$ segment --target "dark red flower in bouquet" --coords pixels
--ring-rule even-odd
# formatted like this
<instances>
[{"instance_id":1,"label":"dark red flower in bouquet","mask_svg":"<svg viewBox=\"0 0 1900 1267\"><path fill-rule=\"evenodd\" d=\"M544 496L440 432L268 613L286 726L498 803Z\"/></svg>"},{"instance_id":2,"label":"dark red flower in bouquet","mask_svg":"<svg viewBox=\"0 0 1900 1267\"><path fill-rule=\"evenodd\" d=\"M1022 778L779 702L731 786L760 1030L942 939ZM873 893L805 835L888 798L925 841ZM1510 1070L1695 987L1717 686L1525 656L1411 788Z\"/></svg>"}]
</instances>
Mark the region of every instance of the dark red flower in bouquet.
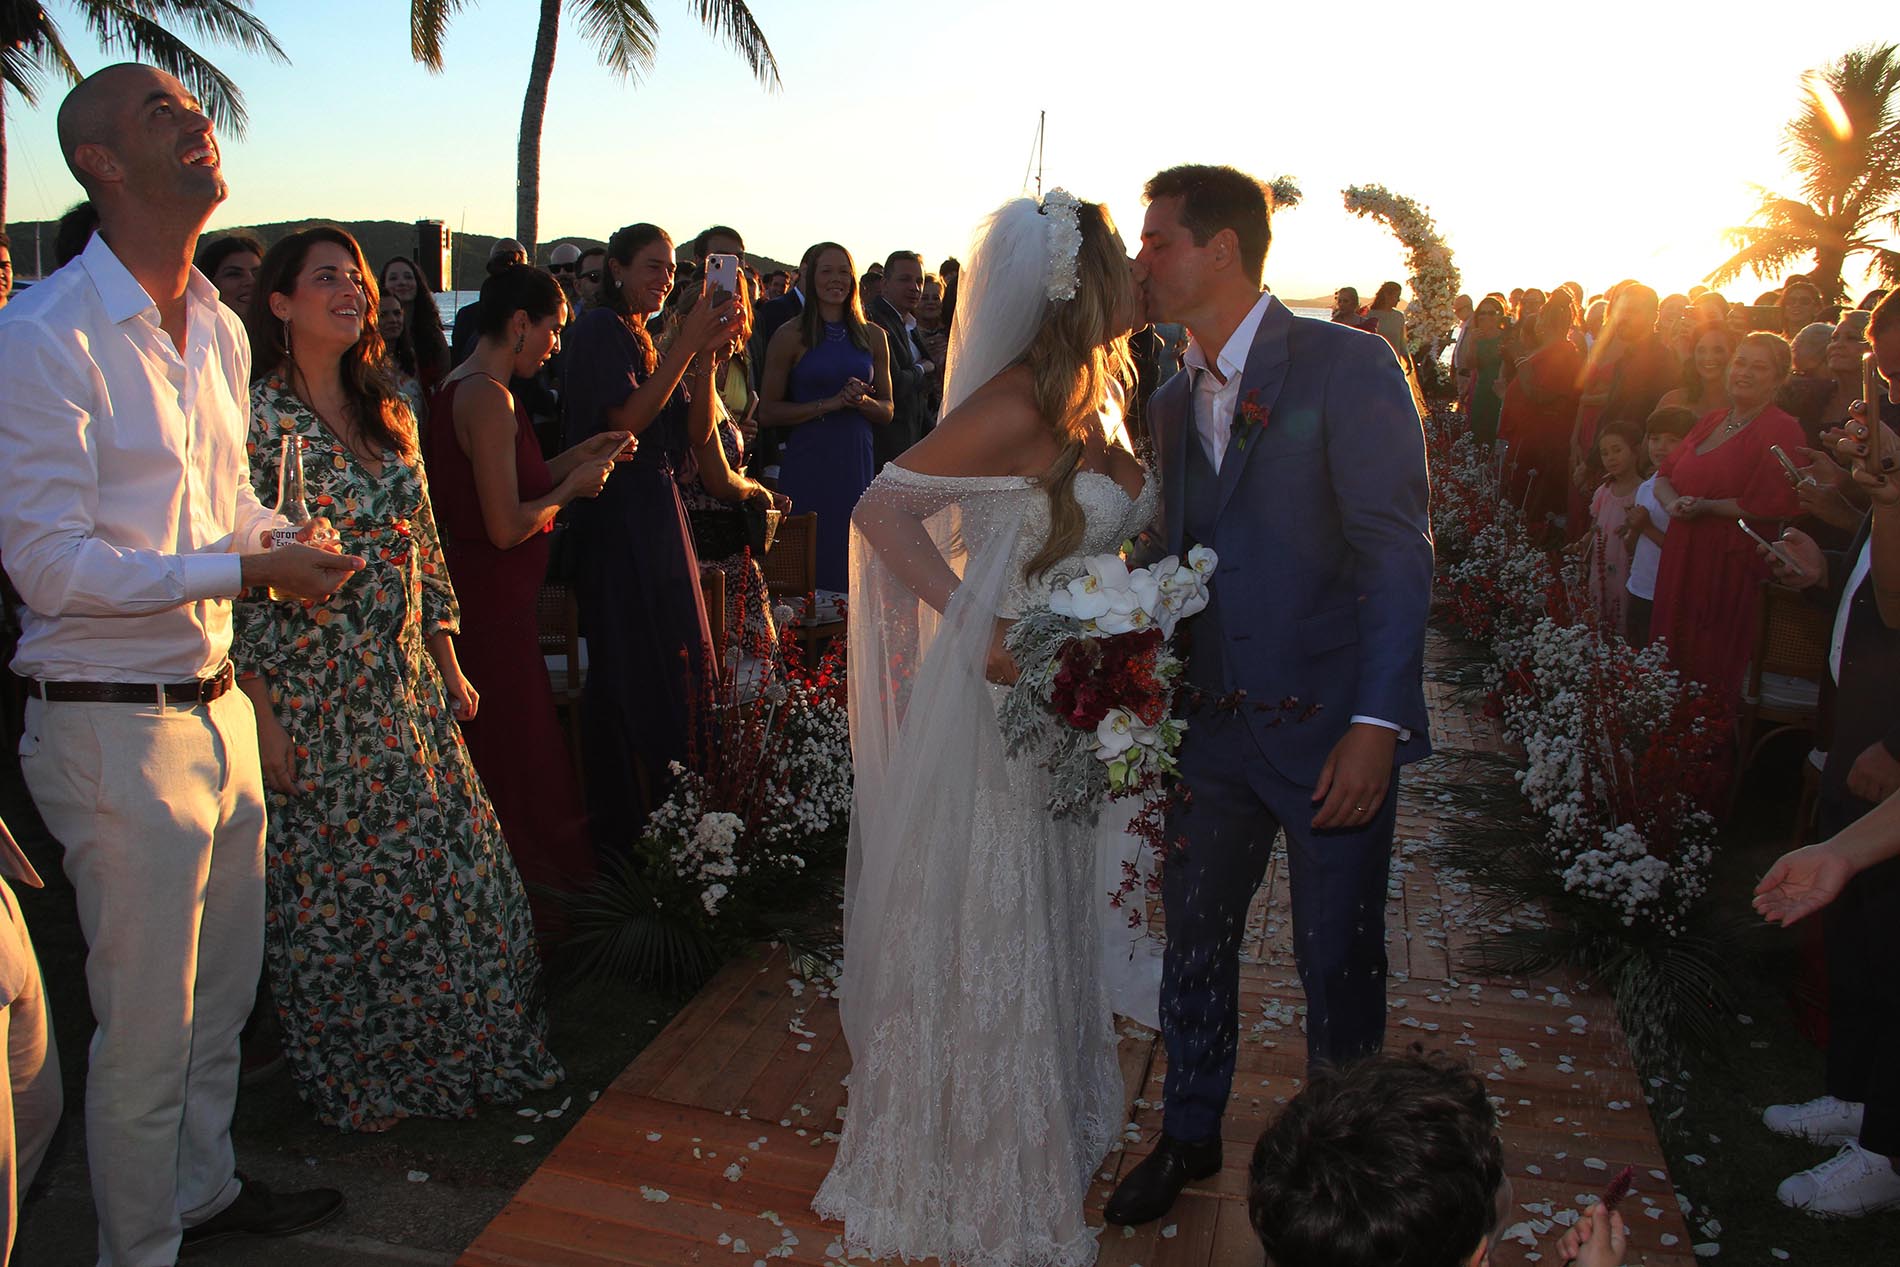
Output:
<instances>
[{"instance_id":1,"label":"dark red flower in bouquet","mask_svg":"<svg viewBox=\"0 0 1900 1267\"><path fill-rule=\"evenodd\" d=\"M1101 638L1075 638L1065 644L1058 655L1050 702L1051 711L1073 728L1094 731L1111 709L1124 707L1148 725L1156 725L1165 717L1169 694L1153 675L1163 639L1159 629L1148 629Z\"/></svg>"}]
</instances>

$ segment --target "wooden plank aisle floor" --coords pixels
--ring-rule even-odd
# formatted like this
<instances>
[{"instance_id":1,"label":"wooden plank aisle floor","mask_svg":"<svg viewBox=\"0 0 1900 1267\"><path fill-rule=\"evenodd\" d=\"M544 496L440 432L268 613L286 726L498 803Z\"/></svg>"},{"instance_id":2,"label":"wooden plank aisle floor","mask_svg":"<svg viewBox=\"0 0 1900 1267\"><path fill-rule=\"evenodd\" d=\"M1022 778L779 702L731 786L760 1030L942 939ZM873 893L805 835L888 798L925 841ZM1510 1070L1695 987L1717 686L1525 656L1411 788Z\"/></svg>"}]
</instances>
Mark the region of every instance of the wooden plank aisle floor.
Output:
<instances>
[{"instance_id":1,"label":"wooden plank aisle floor","mask_svg":"<svg viewBox=\"0 0 1900 1267\"><path fill-rule=\"evenodd\" d=\"M619 1077L459 1260L459 1267L591 1267L725 1263L834 1265L842 1259L838 1225L819 1222L809 1204L832 1159L849 1060L834 1001L792 979L781 951L771 950L728 965ZM1606 994L1562 973L1525 980L1482 979L1458 971L1472 898L1460 883L1438 878L1429 861L1435 806L1403 790L1388 914L1390 960L1388 1050L1418 1042L1458 1052L1491 1080L1516 1201L1496 1267L1560 1262L1553 1216L1598 1191L1626 1164L1637 1167L1638 1184L1624 1210L1632 1225L1631 1263L1687 1267L1695 1261L1641 1086ZM1234 1093L1224 1125L1226 1167L1215 1180L1188 1190L1169 1217L1129 1234L1111 1227L1102 1235L1102 1267L1258 1267L1263 1258L1245 1216L1245 1175L1251 1144L1303 1077L1302 993L1292 964L1284 868L1277 860L1251 912L1242 973L1242 1045ZM1118 1175L1147 1154L1158 1134L1165 1053L1154 1033L1124 1023L1121 1056L1130 1102L1126 1143L1104 1163L1090 1200L1094 1222ZM1496 750L1500 741L1491 723L1433 684L1434 739L1441 751Z\"/></svg>"}]
</instances>

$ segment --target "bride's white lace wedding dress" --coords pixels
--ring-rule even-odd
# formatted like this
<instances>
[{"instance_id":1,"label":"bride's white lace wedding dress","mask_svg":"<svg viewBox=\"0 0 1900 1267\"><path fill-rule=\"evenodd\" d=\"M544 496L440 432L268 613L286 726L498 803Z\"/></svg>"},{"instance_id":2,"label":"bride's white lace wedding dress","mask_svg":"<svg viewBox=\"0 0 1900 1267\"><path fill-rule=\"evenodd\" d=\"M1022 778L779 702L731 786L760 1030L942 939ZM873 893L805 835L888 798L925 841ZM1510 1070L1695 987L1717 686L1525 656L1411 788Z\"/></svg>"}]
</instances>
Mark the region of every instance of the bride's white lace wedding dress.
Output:
<instances>
[{"instance_id":1,"label":"bride's white lace wedding dress","mask_svg":"<svg viewBox=\"0 0 1900 1267\"><path fill-rule=\"evenodd\" d=\"M1098 862L1103 829L1053 820L1047 812L1047 776L1032 757L1008 759L995 718L1005 690L985 682L985 661L995 623L1045 602L1051 586L1081 572L1080 556L1110 552L1153 523L1159 493L1150 479L1133 499L1109 476L1085 471L1072 485L1087 522L1078 555L1032 581L1022 571L1048 538L1047 494L1027 478L932 478L891 465L873 483L854 516L849 664L857 777L847 895L842 1010L855 1065L838 1159L813 1203L819 1214L844 1221L846 1250L878 1257L934 1257L972 1267L1075 1267L1093 1262L1097 1244L1082 1214L1090 1178L1120 1130L1126 1108L1101 945L1112 912Z\"/></svg>"}]
</instances>

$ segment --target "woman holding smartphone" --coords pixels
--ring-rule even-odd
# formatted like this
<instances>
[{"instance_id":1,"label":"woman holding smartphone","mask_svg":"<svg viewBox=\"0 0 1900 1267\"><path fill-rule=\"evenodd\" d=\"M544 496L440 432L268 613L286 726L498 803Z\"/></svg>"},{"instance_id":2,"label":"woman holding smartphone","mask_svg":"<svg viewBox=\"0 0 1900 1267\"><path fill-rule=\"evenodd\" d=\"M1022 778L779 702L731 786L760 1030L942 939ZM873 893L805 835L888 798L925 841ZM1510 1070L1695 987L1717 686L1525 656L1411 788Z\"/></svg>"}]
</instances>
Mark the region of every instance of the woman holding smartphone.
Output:
<instances>
[{"instance_id":1,"label":"woman holding smartphone","mask_svg":"<svg viewBox=\"0 0 1900 1267\"><path fill-rule=\"evenodd\" d=\"M1652 626L1655 637L1668 639L1676 669L1712 690L1725 705L1737 703L1746 665L1755 652L1756 612L1760 584L1770 573L1736 519L1745 519L1761 535L1773 540L1784 522L1800 514L1800 504L1772 450L1777 445L1790 455L1802 452L1803 435L1799 422L1771 402L1791 371L1791 350L1779 335L1758 331L1741 339L1727 370L1728 408L1709 411L1659 468L1654 493L1671 518L1658 569Z\"/></svg>"},{"instance_id":2,"label":"woman holding smartphone","mask_svg":"<svg viewBox=\"0 0 1900 1267\"><path fill-rule=\"evenodd\" d=\"M607 245L607 279L599 302L572 327L563 361L566 443L569 447L605 432L631 432L640 442L596 499L571 507L582 625L591 659L583 690L585 786L597 852L618 857L636 840L649 809L667 795L670 763L688 759L690 729L711 669L711 640L700 587L699 567L675 477L714 429L713 353L731 339L740 321L731 295L701 300L684 319L665 353L655 347L646 326L674 288L675 260L673 241L657 225L634 224L615 231Z\"/></svg>"}]
</instances>

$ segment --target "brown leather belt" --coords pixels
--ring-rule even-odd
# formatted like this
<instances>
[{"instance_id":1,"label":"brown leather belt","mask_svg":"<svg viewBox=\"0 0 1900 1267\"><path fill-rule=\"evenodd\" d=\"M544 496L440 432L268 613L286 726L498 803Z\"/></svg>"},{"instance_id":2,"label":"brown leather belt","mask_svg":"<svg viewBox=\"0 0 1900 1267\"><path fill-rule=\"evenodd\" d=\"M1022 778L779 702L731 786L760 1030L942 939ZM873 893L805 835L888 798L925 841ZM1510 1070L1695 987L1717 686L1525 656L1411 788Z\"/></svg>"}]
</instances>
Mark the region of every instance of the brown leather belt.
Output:
<instances>
[{"instance_id":1,"label":"brown leather belt","mask_svg":"<svg viewBox=\"0 0 1900 1267\"><path fill-rule=\"evenodd\" d=\"M173 684L156 684L33 680L32 693L42 700L53 702L122 703L189 706L210 704L231 689L235 678L232 663L227 660L213 675L193 681Z\"/></svg>"}]
</instances>

